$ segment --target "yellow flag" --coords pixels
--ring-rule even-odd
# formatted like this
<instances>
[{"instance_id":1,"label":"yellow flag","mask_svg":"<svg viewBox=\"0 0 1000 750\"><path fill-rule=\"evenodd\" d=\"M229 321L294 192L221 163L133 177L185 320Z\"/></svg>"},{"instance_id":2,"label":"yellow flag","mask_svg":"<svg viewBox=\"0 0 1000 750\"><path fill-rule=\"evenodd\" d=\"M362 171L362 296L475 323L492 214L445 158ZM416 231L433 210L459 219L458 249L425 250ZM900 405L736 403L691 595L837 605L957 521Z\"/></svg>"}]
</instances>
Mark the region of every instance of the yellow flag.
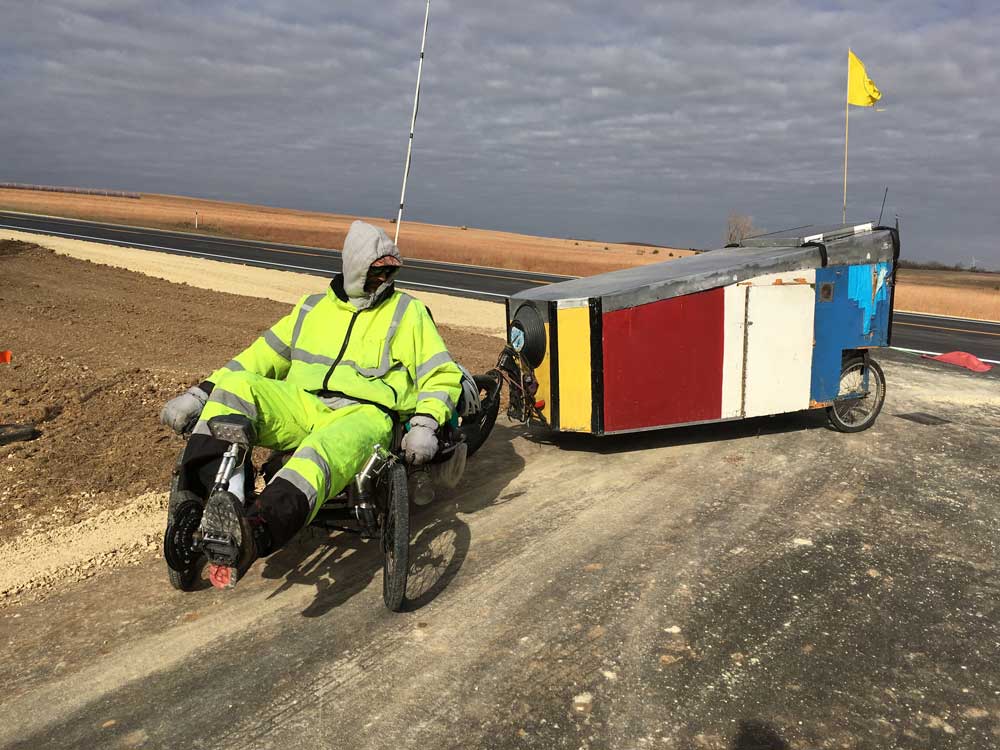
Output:
<instances>
[{"instance_id":1,"label":"yellow flag","mask_svg":"<svg viewBox=\"0 0 1000 750\"><path fill-rule=\"evenodd\" d=\"M881 93L872 80L868 78L864 65L853 52L849 50L848 92L847 99L849 104L863 107L873 106L881 97Z\"/></svg>"}]
</instances>

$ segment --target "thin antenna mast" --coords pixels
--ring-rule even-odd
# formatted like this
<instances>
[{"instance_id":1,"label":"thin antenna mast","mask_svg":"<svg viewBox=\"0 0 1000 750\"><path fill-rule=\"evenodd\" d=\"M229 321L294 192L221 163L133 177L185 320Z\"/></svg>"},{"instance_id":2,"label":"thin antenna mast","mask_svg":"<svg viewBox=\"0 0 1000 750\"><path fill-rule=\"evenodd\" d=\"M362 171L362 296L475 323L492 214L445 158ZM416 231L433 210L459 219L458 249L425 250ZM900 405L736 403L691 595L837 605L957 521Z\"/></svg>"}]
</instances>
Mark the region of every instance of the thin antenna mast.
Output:
<instances>
[{"instance_id":1,"label":"thin antenna mast","mask_svg":"<svg viewBox=\"0 0 1000 750\"><path fill-rule=\"evenodd\" d=\"M422 69L425 53L425 47L429 16L430 0L427 0L426 5L425 15L415 94L407 152L402 184L401 194L396 224L394 242L398 244L398 239L403 210L405 199L406 185L410 167L415 124L418 111Z\"/></svg>"},{"instance_id":2,"label":"thin antenna mast","mask_svg":"<svg viewBox=\"0 0 1000 750\"><path fill-rule=\"evenodd\" d=\"M875 225L877 226L881 225L881 220L883 213L886 199L888 190L888 187L886 186L885 190L878 220Z\"/></svg>"}]
</instances>

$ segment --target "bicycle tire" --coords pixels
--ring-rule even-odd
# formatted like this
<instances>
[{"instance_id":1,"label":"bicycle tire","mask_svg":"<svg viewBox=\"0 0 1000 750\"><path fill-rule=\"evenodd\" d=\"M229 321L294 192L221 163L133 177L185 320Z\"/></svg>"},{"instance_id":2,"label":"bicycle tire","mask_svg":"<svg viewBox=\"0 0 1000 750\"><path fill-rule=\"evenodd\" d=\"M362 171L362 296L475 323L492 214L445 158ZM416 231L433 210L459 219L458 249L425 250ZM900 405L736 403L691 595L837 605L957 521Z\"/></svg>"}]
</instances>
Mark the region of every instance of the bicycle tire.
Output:
<instances>
[{"instance_id":1,"label":"bicycle tire","mask_svg":"<svg viewBox=\"0 0 1000 750\"><path fill-rule=\"evenodd\" d=\"M406 596L406 586L409 569L409 505L406 470L404 464L396 463L389 468L382 482L381 490L384 498L384 505L381 529L381 541L383 553L383 598L385 606L391 611L400 612L405 608Z\"/></svg>"},{"instance_id":2,"label":"bicycle tire","mask_svg":"<svg viewBox=\"0 0 1000 750\"><path fill-rule=\"evenodd\" d=\"M886 389L885 376L879 364L874 360L869 360L867 364L869 372L869 392L862 399L848 399L827 408L828 419L833 429L846 433L856 433L870 428L875 422L884 404ZM861 357L852 357L843 364L841 375L841 389L846 378L851 376L853 370L863 371L865 360ZM855 416L859 405L865 407L859 416Z\"/></svg>"},{"instance_id":3,"label":"bicycle tire","mask_svg":"<svg viewBox=\"0 0 1000 750\"><path fill-rule=\"evenodd\" d=\"M503 378L494 370L482 375L473 376L475 383L485 395L481 402L482 408L478 415L469 421L463 420L459 428L465 437L468 452L466 457L471 457L485 442L494 428L499 412Z\"/></svg>"},{"instance_id":4,"label":"bicycle tire","mask_svg":"<svg viewBox=\"0 0 1000 750\"><path fill-rule=\"evenodd\" d=\"M192 512L194 506L203 506L203 501L193 492L179 489L179 470L183 449L178 457L171 485L168 503L167 520L163 543L163 554L171 587L179 591L189 591L193 590L204 565L204 557L201 552L189 557L185 555L183 550L177 550L178 542L183 543L185 539L177 539L177 535L186 536L196 529L200 520L200 513L193 519Z\"/></svg>"}]
</instances>

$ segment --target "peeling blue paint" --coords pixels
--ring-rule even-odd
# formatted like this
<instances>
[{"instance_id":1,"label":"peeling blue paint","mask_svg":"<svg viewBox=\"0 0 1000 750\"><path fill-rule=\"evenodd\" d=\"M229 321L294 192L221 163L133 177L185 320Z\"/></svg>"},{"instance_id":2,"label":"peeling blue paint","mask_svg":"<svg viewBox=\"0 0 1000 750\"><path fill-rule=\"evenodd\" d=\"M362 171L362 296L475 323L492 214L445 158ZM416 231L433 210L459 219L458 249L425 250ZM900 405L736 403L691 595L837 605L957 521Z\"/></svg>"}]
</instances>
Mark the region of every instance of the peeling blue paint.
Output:
<instances>
[{"instance_id":1,"label":"peeling blue paint","mask_svg":"<svg viewBox=\"0 0 1000 750\"><path fill-rule=\"evenodd\" d=\"M857 304L862 312L863 334L869 334L875 317L878 311L879 303L888 299L887 289L885 282L888 272L888 263L879 263L874 265L848 266L848 297Z\"/></svg>"},{"instance_id":2,"label":"peeling blue paint","mask_svg":"<svg viewBox=\"0 0 1000 750\"><path fill-rule=\"evenodd\" d=\"M878 264L821 268L816 270L816 297L814 345L811 378L811 401L827 403L838 395L842 352L860 347L885 346L888 342L889 298L888 280L891 268L889 263L882 262ZM832 295L827 301L821 298L823 284L832 284Z\"/></svg>"}]
</instances>

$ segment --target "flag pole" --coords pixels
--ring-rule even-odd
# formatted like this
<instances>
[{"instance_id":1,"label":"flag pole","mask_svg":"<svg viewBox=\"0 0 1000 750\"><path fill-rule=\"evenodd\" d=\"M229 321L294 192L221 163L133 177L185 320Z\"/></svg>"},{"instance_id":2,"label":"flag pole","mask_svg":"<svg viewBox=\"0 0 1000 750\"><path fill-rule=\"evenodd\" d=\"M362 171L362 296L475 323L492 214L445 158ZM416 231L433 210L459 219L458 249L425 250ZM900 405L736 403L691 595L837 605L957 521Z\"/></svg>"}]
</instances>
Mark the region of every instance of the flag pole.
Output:
<instances>
[{"instance_id":1,"label":"flag pole","mask_svg":"<svg viewBox=\"0 0 1000 750\"><path fill-rule=\"evenodd\" d=\"M410 168L415 123L418 111L422 67L425 54L425 45L428 25L430 0L427 0L426 5L425 15L415 94L408 145L403 177L400 201L396 223L394 243L398 243L398 239L405 198L406 184Z\"/></svg>"},{"instance_id":2,"label":"flag pole","mask_svg":"<svg viewBox=\"0 0 1000 750\"><path fill-rule=\"evenodd\" d=\"M849 116L850 69L850 50L849 48L848 66L847 85L845 93L845 138L844 161L843 201L842 223L846 223L847 174L848 152Z\"/></svg>"}]
</instances>

